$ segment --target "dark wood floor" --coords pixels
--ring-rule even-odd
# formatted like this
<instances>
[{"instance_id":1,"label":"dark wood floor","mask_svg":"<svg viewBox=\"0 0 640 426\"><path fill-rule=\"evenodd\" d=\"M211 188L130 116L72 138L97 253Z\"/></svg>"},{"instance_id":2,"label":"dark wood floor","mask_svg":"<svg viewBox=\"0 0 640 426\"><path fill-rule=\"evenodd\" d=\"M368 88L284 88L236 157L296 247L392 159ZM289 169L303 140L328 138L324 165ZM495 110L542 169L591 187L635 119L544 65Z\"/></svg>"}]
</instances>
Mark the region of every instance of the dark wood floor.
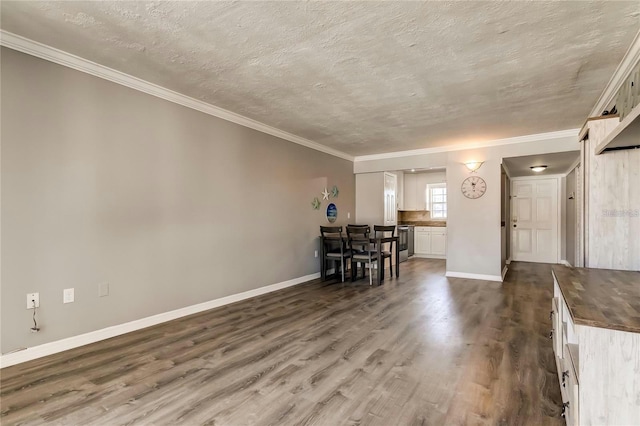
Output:
<instances>
[{"instance_id":1,"label":"dark wood floor","mask_svg":"<svg viewBox=\"0 0 640 426\"><path fill-rule=\"evenodd\" d=\"M548 338L552 282L550 265L513 263L504 283L445 278L443 260L413 259L401 265L401 279L387 279L381 287L372 287L364 280L346 284L315 281L38 360L1 370L1 424L118 424L305 425L532 424L562 424L559 414L560 395L551 343Z\"/></svg>"}]
</instances>

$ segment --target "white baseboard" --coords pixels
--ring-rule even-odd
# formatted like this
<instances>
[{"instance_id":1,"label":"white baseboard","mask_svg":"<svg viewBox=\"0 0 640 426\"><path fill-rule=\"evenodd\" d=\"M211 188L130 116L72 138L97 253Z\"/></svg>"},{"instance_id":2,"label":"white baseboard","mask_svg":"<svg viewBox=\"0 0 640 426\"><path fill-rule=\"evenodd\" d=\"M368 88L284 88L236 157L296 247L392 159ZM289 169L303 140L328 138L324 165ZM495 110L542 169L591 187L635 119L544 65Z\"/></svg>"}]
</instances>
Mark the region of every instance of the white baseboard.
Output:
<instances>
[{"instance_id":1,"label":"white baseboard","mask_svg":"<svg viewBox=\"0 0 640 426\"><path fill-rule=\"evenodd\" d=\"M502 281L504 281L504 279L508 270L508 266L507 268L506 264L502 271Z\"/></svg>"},{"instance_id":2,"label":"white baseboard","mask_svg":"<svg viewBox=\"0 0 640 426\"><path fill-rule=\"evenodd\" d=\"M457 278L463 278L479 280L502 282L502 277L499 275L490 275L478 274L459 272L447 271L445 275L446 277Z\"/></svg>"},{"instance_id":3,"label":"white baseboard","mask_svg":"<svg viewBox=\"0 0 640 426\"><path fill-rule=\"evenodd\" d=\"M414 253L413 257L418 258L438 259L446 259L446 255L441 255L423 254L416 254Z\"/></svg>"},{"instance_id":4,"label":"white baseboard","mask_svg":"<svg viewBox=\"0 0 640 426\"><path fill-rule=\"evenodd\" d=\"M162 323L254 297L307 282L320 277L320 272L282 282L212 300L159 314L102 329L44 344L1 355L0 356L0 369L39 358L100 341Z\"/></svg>"},{"instance_id":5,"label":"white baseboard","mask_svg":"<svg viewBox=\"0 0 640 426\"><path fill-rule=\"evenodd\" d=\"M511 257L510 259L509 257L506 261L506 264L509 265L512 261Z\"/></svg>"},{"instance_id":6,"label":"white baseboard","mask_svg":"<svg viewBox=\"0 0 640 426\"><path fill-rule=\"evenodd\" d=\"M560 264L566 265L564 266L572 267L572 265L566 260L562 260L561 259Z\"/></svg>"}]
</instances>

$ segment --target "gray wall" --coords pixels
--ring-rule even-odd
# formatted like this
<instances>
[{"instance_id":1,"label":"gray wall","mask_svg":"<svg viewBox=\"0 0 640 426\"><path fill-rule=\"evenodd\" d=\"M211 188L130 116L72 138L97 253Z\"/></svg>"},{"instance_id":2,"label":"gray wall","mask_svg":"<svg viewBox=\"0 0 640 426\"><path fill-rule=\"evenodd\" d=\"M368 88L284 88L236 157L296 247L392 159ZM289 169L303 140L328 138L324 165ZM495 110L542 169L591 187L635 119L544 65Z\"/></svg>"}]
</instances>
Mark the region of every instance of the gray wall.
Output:
<instances>
[{"instance_id":1,"label":"gray wall","mask_svg":"<svg viewBox=\"0 0 640 426\"><path fill-rule=\"evenodd\" d=\"M346 212L355 213L355 187L352 163L54 64L3 48L2 53L1 264L1 352L29 347L318 272L320 261L314 257L320 225L325 223L326 199L319 210L312 210L311 202L325 187L338 186L338 224L347 224ZM31 311L26 310L26 292L40 292L41 309L37 312L43 330L37 334L29 333ZM74 286L76 303L62 305L62 290ZM111 295L98 298L98 284L108 281Z\"/></svg>"},{"instance_id":2,"label":"gray wall","mask_svg":"<svg viewBox=\"0 0 640 426\"><path fill-rule=\"evenodd\" d=\"M572 266L576 266L576 256L575 252L576 246L576 198L570 199L569 198L572 193L575 194L577 189L576 180L576 169L574 168L566 177L566 184L565 188L566 194L566 210L565 225L566 223L564 244L565 248L565 260L569 262Z\"/></svg>"},{"instance_id":3,"label":"gray wall","mask_svg":"<svg viewBox=\"0 0 640 426\"><path fill-rule=\"evenodd\" d=\"M371 226L384 224L384 172L377 173L368 173L356 175L356 201L357 213L354 220L349 223L366 224Z\"/></svg>"}]
</instances>

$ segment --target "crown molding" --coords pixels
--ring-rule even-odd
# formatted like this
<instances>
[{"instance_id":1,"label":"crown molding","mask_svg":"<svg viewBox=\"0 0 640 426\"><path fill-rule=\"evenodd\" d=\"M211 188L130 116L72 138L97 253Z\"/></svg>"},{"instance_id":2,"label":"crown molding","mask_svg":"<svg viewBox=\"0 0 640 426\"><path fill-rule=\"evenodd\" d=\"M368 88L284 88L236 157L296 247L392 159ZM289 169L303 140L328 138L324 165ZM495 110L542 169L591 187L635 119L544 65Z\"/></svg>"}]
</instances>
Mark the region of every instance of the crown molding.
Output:
<instances>
[{"instance_id":1,"label":"crown molding","mask_svg":"<svg viewBox=\"0 0 640 426\"><path fill-rule=\"evenodd\" d=\"M639 30L613 75L598 99L594 107L591 111L589 117L595 117L600 116L605 109L611 105L625 80L630 74L633 69L640 61L640 32Z\"/></svg>"},{"instance_id":2,"label":"crown molding","mask_svg":"<svg viewBox=\"0 0 640 426\"><path fill-rule=\"evenodd\" d=\"M215 106L119 71L107 67L69 53L0 29L0 45L33 56L122 85L130 88L201 112L258 131L334 156L350 161L354 160L353 156L325 146L313 141L287 132L233 112Z\"/></svg>"},{"instance_id":3,"label":"crown molding","mask_svg":"<svg viewBox=\"0 0 640 426\"><path fill-rule=\"evenodd\" d=\"M570 137L577 137L580 129L571 129L567 130L544 133L521 136L509 138L493 140L478 143L438 147L386 153L358 156L354 157L354 162L358 162L396 158L430 154L465 150L515 144L548 140Z\"/></svg>"}]
</instances>

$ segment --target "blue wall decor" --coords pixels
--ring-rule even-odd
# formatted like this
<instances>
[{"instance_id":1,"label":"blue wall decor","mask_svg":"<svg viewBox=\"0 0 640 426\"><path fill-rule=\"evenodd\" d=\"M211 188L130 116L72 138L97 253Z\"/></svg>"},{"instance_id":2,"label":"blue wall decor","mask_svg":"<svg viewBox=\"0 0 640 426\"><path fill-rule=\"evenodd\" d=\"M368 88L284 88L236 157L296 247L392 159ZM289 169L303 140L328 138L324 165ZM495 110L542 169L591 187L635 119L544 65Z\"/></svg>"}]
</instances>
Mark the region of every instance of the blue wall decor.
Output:
<instances>
[{"instance_id":1,"label":"blue wall decor","mask_svg":"<svg viewBox=\"0 0 640 426\"><path fill-rule=\"evenodd\" d=\"M334 203L330 203L327 207L327 211L326 213L327 219L330 223L334 223L336 220L338 215L338 211L336 206Z\"/></svg>"}]
</instances>

